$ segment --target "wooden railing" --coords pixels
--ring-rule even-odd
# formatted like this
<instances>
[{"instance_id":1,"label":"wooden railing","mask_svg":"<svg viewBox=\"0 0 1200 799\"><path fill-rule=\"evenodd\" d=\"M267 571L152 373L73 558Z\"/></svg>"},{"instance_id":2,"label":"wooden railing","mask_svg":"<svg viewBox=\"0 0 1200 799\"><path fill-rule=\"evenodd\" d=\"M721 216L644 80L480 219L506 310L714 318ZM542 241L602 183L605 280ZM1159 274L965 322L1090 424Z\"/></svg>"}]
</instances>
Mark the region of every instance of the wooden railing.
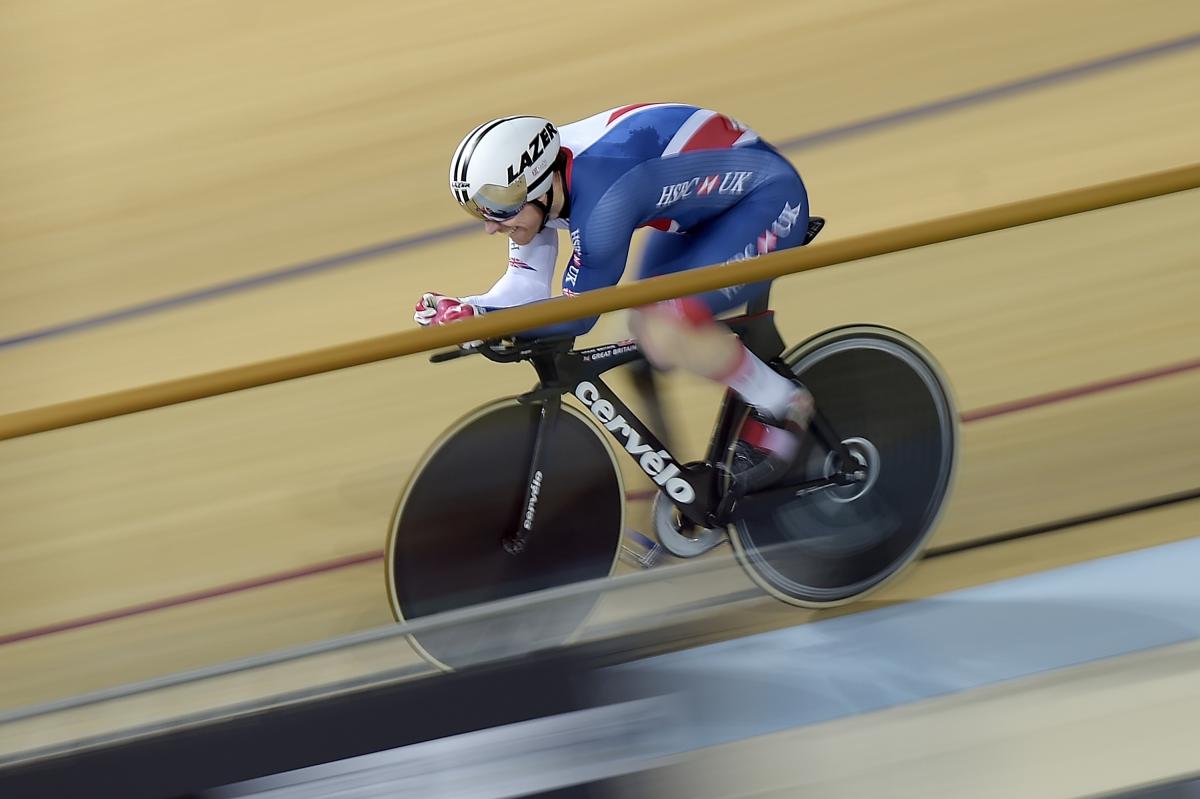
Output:
<instances>
[{"instance_id":1,"label":"wooden railing","mask_svg":"<svg viewBox=\"0 0 1200 799\"><path fill-rule=\"evenodd\" d=\"M1165 171L852 237L825 244L783 251L730 266L718 265L500 311L447 326L401 332L276 359L39 408L0 415L0 440L66 427L454 345L478 339L486 339L672 298L768 279L1116 205L1200 187L1200 163Z\"/></svg>"}]
</instances>

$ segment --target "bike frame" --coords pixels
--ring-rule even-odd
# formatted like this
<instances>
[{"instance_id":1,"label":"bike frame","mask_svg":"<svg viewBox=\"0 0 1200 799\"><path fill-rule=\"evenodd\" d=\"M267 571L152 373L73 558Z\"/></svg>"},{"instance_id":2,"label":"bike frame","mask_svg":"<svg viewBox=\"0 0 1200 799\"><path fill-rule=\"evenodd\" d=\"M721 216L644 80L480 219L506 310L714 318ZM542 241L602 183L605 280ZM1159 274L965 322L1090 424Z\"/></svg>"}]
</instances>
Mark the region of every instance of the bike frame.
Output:
<instances>
[{"instance_id":1,"label":"bike frame","mask_svg":"<svg viewBox=\"0 0 1200 799\"><path fill-rule=\"evenodd\" d=\"M624 402L600 376L609 370L641 360L645 357L631 339L580 350L555 351L530 357L540 379L540 387L519 397L520 402L541 404L541 418L537 430L523 506L525 515L518 531L506 544L510 551L521 551L536 526L536 514L531 514L541 479L548 466L544 458L543 442L552 435L560 412L563 395L569 393L583 406L595 423L610 435L671 500L689 520L699 524L712 521L723 497L717 469L711 463L683 464ZM716 446L716 438L709 447L711 455Z\"/></svg>"},{"instance_id":2,"label":"bike frame","mask_svg":"<svg viewBox=\"0 0 1200 799\"><path fill-rule=\"evenodd\" d=\"M544 474L551 465L546 462L544 443L554 434L564 393L573 395L597 425L614 438L690 524L710 529L729 524L740 496L724 465L736 428L749 408L734 392L726 392L703 461L684 465L599 376L612 369L645 359L633 339L572 351L573 338L537 340L508 351L498 351L485 345L475 351L496 362L531 361L538 375L539 386L518 398L521 403L540 405L541 412L527 477L521 515L516 531L505 538L504 548L513 554L523 551L537 528L536 506ZM794 377L779 356L784 347L769 312L723 320L757 354L786 376ZM854 480L840 469L831 476L770 490L797 495L848 484ZM853 463L850 454L817 410L812 423L813 432L846 463Z\"/></svg>"},{"instance_id":3,"label":"bike frame","mask_svg":"<svg viewBox=\"0 0 1200 799\"><path fill-rule=\"evenodd\" d=\"M531 361L538 375L541 385L518 399L523 403L540 403L541 410L518 529L503 542L510 554L523 551L535 528L537 500L545 467L544 442L552 435L561 411L562 394L570 392L583 404L595 421L617 441L668 498L688 523L709 529L729 524L739 496L737 486L725 469L725 457L736 429L749 407L734 393L727 390L703 461L683 465L598 376L612 368L645 360L633 339L572 351L573 337L531 341L507 351L494 350L486 341L480 347L432 356L434 363L476 351L495 362ZM790 380L795 377L781 357L785 347L769 310L770 283L747 305L747 315L721 320L743 340L748 349ZM838 469L828 477L771 489L754 495L765 497L777 494L801 495L865 479L865 474L821 412L819 401L809 428L838 458ZM803 246L808 244L821 232L826 220L810 216ZM644 396L653 392L652 382L640 389Z\"/></svg>"}]
</instances>

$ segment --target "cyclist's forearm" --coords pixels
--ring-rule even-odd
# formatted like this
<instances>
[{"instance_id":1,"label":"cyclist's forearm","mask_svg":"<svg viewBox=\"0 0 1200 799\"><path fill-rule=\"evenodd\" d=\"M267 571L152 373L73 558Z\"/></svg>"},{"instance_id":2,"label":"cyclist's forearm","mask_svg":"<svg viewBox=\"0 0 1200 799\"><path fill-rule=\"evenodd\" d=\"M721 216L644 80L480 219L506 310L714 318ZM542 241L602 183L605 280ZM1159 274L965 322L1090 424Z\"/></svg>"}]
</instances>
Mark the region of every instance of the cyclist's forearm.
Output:
<instances>
[{"instance_id":1,"label":"cyclist's forearm","mask_svg":"<svg viewBox=\"0 0 1200 799\"><path fill-rule=\"evenodd\" d=\"M580 336L591 330L597 322L599 317L595 316L588 318L557 323L516 333L517 338L543 338L555 336ZM562 296L551 299L552 302L569 302L571 298Z\"/></svg>"},{"instance_id":2,"label":"cyclist's forearm","mask_svg":"<svg viewBox=\"0 0 1200 799\"><path fill-rule=\"evenodd\" d=\"M529 274L511 266L508 270L487 293L461 298L465 302L490 310L517 306L548 299L550 295L550 280L535 274Z\"/></svg>"},{"instance_id":3,"label":"cyclist's forearm","mask_svg":"<svg viewBox=\"0 0 1200 799\"><path fill-rule=\"evenodd\" d=\"M597 321L597 316L586 319L560 323L526 331L522 331L515 335L519 338L542 338L558 336L580 336L590 331Z\"/></svg>"},{"instance_id":4,"label":"cyclist's forearm","mask_svg":"<svg viewBox=\"0 0 1200 799\"><path fill-rule=\"evenodd\" d=\"M547 228L539 233L528 244L518 245L510 241L508 267L506 271L487 293L464 298L466 302L489 310L516 306L547 299L551 296L551 287L557 256L557 230Z\"/></svg>"}]
</instances>

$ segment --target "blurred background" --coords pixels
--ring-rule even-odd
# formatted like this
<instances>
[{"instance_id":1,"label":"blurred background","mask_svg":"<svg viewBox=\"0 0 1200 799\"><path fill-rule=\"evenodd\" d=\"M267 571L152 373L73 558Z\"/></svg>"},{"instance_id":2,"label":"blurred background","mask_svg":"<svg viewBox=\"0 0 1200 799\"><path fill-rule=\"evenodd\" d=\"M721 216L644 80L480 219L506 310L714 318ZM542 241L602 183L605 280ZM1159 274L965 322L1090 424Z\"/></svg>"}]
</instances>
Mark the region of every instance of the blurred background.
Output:
<instances>
[{"instance_id":1,"label":"blurred background","mask_svg":"<svg viewBox=\"0 0 1200 799\"><path fill-rule=\"evenodd\" d=\"M4 12L0 109L0 415L403 331L421 292L482 293L505 268L507 249L457 210L444 185L448 159L459 139L481 120L518 112L565 123L623 104L666 101L707 106L745 121L798 165L815 213L829 220L820 243L1200 162L1200 5L1193 2L856 0L570 4L522 7L477 3L191 2L12 0ZM1200 614L1194 538L1200 531L1200 291L1196 238L1200 191L1195 190L782 278L771 296L789 343L843 323L892 325L920 341L945 369L962 415L962 463L930 557L866 603L821 613L786 606L762 594L723 545L702 559L645 569L624 561L581 634L581 645L634 631L678 661L639 660L587 690L598 697L615 681L654 698L655 767L610 788L620 795L1040 795L1108 795L1200 772L1195 719ZM0 442L0 763L18 767L34 754L262 701L288 691L307 698L353 679L443 681L404 638L385 635L251 670L212 668L392 626L382 554L394 505L423 451L454 421L483 402L529 389L533 374L472 359L437 367L417 355ZM662 394L683 457L700 457L720 394L708 384L671 374ZM649 533L648 478L627 470L627 527ZM581 345L626 337L624 314L608 314ZM124 687L137 692L74 708L71 699ZM795 712L767 712L791 696ZM199 679L155 684L189 670Z\"/></svg>"}]
</instances>

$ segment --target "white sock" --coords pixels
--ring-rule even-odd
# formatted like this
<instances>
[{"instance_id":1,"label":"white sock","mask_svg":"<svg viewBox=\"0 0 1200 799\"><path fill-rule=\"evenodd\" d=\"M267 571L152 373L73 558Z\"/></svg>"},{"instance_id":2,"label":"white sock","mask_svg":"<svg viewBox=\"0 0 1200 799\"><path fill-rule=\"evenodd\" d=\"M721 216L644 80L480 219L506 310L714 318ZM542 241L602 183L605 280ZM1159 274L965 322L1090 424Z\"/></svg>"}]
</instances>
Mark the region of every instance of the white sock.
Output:
<instances>
[{"instance_id":1,"label":"white sock","mask_svg":"<svg viewBox=\"0 0 1200 799\"><path fill-rule=\"evenodd\" d=\"M800 390L794 383L774 370L743 346L740 357L733 368L727 374L716 378L741 396L743 400L752 405L773 419L782 419Z\"/></svg>"}]
</instances>

